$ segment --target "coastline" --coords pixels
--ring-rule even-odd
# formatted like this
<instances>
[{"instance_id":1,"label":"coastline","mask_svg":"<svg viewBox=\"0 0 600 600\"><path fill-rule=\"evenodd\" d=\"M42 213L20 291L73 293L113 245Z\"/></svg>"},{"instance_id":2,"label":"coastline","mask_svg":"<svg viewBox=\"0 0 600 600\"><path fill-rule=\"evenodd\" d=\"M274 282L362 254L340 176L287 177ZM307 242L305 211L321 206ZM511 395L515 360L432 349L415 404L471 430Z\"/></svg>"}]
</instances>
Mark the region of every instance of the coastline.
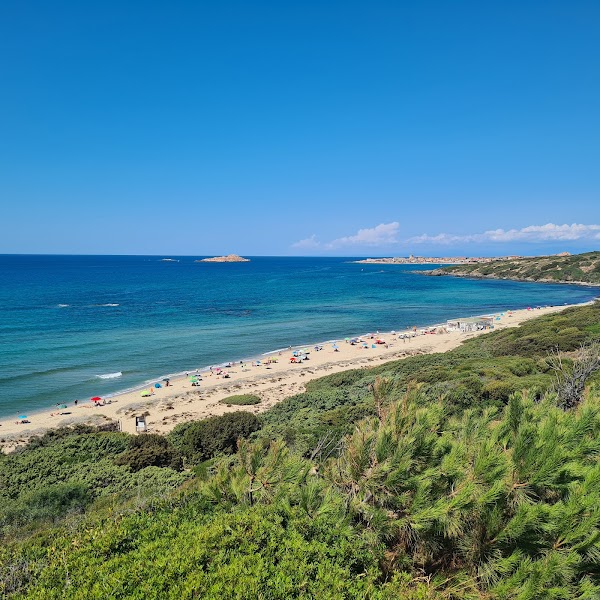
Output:
<instances>
[{"instance_id":1,"label":"coastline","mask_svg":"<svg viewBox=\"0 0 600 600\"><path fill-rule=\"evenodd\" d=\"M199 371L202 381L199 387L192 386L185 372L172 376L170 386L153 389L153 396L142 398L139 392L150 389L150 382L106 397L108 403L97 406L86 400L59 413L55 408L31 413L28 423L17 423L11 417L0 418L0 451L8 452L25 443L29 437L42 434L49 429L78 424L98 425L119 420L122 431L135 434L135 416L145 415L149 432L166 433L180 422L203 419L213 416L236 411L239 407L220 404L219 400L238 394L254 394L261 397L261 404L241 408L254 413L263 412L282 400L304 390L306 382L334 373L354 368L366 368L415 355L445 352L458 346L465 340L478 335L484 335L491 330L470 332L423 333L408 339L398 337L408 331L377 333L387 343L371 347L374 340L361 336L368 344L368 348L347 343L343 340L334 340L266 352L252 358L234 363L228 370L229 378L224 378L209 369ZM569 307L587 304L581 303L530 309L521 309L494 313L494 330L517 326L533 317L559 312ZM300 364L290 363L291 352L303 348L310 349L309 360ZM423 327L420 332L441 326L437 324ZM319 351L314 351L315 344L324 347ZM266 362L269 357L278 361L271 364ZM332 347L338 341L338 351ZM255 365L257 360L262 362L260 366ZM161 381L162 377L151 381Z\"/></svg>"},{"instance_id":2,"label":"coastline","mask_svg":"<svg viewBox=\"0 0 600 600\"><path fill-rule=\"evenodd\" d=\"M573 281L558 281L550 279L541 279L510 277L502 277L491 275L476 275L464 273L457 273L443 272L441 268L433 270L413 271L413 273L434 277L451 277L471 279L482 280L489 279L493 280L510 281L535 283L546 284L555 284L572 285L592 287L600 287L600 283Z\"/></svg>"}]
</instances>

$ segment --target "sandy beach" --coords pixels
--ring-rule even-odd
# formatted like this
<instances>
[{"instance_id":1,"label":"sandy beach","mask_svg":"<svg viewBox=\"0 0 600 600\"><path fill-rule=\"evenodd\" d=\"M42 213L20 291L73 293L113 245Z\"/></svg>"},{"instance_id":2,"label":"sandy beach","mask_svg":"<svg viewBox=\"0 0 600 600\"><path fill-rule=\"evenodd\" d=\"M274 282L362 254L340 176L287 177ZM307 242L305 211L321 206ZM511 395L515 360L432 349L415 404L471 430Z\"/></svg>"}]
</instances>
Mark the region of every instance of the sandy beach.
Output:
<instances>
[{"instance_id":1,"label":"sandy beach","mask_svg":"<svg viewBox=\"0 0 600 600\"><path fill-rule=\"evenodd\" d=\"M404 332L373 334L373 339L362 335L367 347L360 343L353 345L342 339L336 343L326 342L305 346L309 350L308 359L296 365L289 361L295 348L273 353L238 363L226 368L229 377L225 378L213 371L200 372L201 384L194 387L188 377L173 379L168 387L155 388L148 385L143 391L152 392L152 396L142 397L140 389L108 398L105 403L96 405L88 399L77 404L70 403L66 409L57 409L30 414L27 423L16 422L14 417L0 420L0 448L7 453L34 435L39 435L51 428L83 423L98 425L110 421L118 421L123 432L135 433L136 416L145 415L148 432L166 433L180 422L201 419L238 410L260 413L289 396L302 392L307 381L333 373L353 368L365 368L417 354L445 352L458 346L462 341L478 335L485 335L489 330L469 332L449 331L439 328L436 333L424 333L428 328L417 330L415 337L403 338ZM564 310L567 305L509 311L494 314L494 330L517 326L531 318ZM261 403L253 406L229 406L218 402L226 397L239 394L253 394L261 397ZM386 344L373 344L378 337ZM322 350L315 352L314 345L322 346ZM268 363L269 357L278 361Z\"/></svg>"}]
</instances>

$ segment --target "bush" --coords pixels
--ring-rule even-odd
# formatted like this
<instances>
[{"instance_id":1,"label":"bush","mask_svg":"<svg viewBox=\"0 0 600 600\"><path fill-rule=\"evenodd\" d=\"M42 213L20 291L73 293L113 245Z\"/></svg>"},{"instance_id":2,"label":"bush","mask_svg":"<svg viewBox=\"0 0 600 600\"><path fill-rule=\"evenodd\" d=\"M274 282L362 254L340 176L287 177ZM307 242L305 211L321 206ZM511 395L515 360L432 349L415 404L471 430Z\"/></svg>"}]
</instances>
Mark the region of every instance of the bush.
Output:
<instances>
[{"instance_id":1,"label":"bush","mask_svg":"<svg viewBox=\"0 0 600 600\"><path fill-rule=\"evenodd\" d=\"M169 435L169 441L192 463L200 463L222 453L228 454L236 451L238 438L246 438L252 433L259 430L261 426L259 419L251 413L240 411L210 418L205 420L179 424Z\"/></svg>"},{"instance_id":2,"label":"bush","mask_svg":"<svg viewBox=\"0 0 600 600\"><path fill-rule=\"evenodd\" d=\"M167 438L158 434L145 434L140 436L132 437L130 441L129 449L115 459L115 464L129 466L134 473L142 469L150 466L163 467L169 467L177 471L182 470L182 461L180 453L170 444Z\"/></svg>"},{"instance_id":3,"label":"bush","mask_svg":"<svg viewBox=\"0 0 600 600\"><path fill-rule=\"evenodd\" d=\"M23 525L37 521L47 520L54 521L68 513L75 511L82 512L91 499L85 484L70 482L51 485L25 494L18 500L6 503L0 514L1 524Z\"/></svg>"},{"instance_id":4,"label":"bush","mask_svg":"<svg viewBox=\"0 0 600 600\"><path fill-rule=\"evenodd\" d=\"M66 438L80 436L87 434L113 432L118 432L118 423L115 421L111 421L102 425L94 426L83 424L79 424L51 429L46 432L41 436L32 436L26 445L19 447L14 451L17 453L32 450L36 448L48 446Z\"/></svg>"},{"instance_id":5,"label":"bush","mask_svg":"<svg viewBox=\"0 0 600 600\"><path fill-rule=\"evenodd\" d=\"M332 374L309 382L306 385L306 391L315 391L323 387L347 387L361 380L365 374L363 369L351 369Z\"/></svg>"},{"instance_id":6,"label":"bush","mask_svg":"<svg viewBox=\"0 0 600 600\"><path fill-rule=\"evenodd\" d=\"M261 403L261 398L255 395L251 394L244 394L242 395L236 395L230 396L220 400L219 401L220 404L233 405L238 405L242 406L247 405L253 405Z\"/></svg>"}]
</instances>

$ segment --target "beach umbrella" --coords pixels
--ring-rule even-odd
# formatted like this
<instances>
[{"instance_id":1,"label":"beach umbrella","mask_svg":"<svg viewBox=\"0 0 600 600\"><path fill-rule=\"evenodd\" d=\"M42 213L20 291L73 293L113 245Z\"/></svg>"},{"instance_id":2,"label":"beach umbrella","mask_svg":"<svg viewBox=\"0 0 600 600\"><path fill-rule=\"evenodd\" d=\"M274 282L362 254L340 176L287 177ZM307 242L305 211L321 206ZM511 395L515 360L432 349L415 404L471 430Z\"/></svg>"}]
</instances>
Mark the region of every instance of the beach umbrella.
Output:
<instances>
[{"instance_id":1,"label":"beach umbrella","mask_svg":"<svg viewBox=\"0 0 600 600\"><path fill-rule=\"evenodd\" d=\"M338 348L337 344L334 344L332 345L333 349L338 349Z\"/></svg>"},{"instance_id":2,"label":"beach umbrella","mask_svg":"<svg viewBox=\"0 0 600 600\"><path fill-rule=\"evenodd\" d=\"M93 402L97 402L102 400L102 398L97 396L96 397L92 397L90 400Z\"/></svg>"},{"instance_id":3,"label":"beach umbrella","mask_svg":"<svg viewBox=\"0 0 600 600\"><path fill-rule=\"evenodd\" d=\"M158 389L162 387L160 383L157 383L153 386Z\"/></svg>"},{"instance_id":4,"label":"beach umbrella","mask_svg":"<svg viewBox=\"0 0 600 600\"><path fill-rule=\"evenodd\" d=\"M18 419L24 420L22 419L27 419L27 415L20 415L19 414Z\"/></svg>"},{"instance_id":5,"label":"beach umbrella","mask_svg":"<svg viewBox=\"0 0 600 600\"><path fill-rule=\"evenodd\" d=\"M67 405L66 404L62 404L57 407L60 409L66 409L67 407Z\"/></svg>"},{"instance_id":6,"label":"beach umbrella","mask_svg":"<svg viewBox=\"0 0 600 600\"><path fill-rule=\"evenodd\" d=\"M142 391L141 394L142 397L146 397L151 395L149 391Z\"/></svg>"},{"instance_id":7,"label":"beach umbrella","mask_svg":"<svg viewBox=\"0 0 600 600\"><path fill-rule=\"evenodd\" d=\"M166 378L161 381L165 382L170 382L170 379Z\"/></svg>"}]
</instances>

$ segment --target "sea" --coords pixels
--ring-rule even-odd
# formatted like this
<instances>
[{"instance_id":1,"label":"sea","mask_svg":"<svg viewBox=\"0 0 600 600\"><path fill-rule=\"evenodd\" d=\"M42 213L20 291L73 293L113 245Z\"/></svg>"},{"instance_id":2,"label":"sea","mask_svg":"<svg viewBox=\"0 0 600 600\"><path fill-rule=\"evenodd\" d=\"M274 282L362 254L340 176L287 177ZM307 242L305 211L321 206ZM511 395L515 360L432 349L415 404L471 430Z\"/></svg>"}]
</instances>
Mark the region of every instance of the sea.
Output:
<instances>
[{"instance_id":1,"label":"sea","mask_svg":"<svg viewBox=\"0 0 600 600\"><path fill-rule=\"evenodd\" d=\"M253 257L246 263L196 263L200 257L0 255L0 416L5 417L51 408L58 403L107 396L187 371L253 357L290 346L306 345L377 331L382 332L441 323L451 318L497 312L508 309L585 302L599 295L598 287L424 276L419 272L435 266L355 264L355 258Z\"/></svg>"}]
</instances>

